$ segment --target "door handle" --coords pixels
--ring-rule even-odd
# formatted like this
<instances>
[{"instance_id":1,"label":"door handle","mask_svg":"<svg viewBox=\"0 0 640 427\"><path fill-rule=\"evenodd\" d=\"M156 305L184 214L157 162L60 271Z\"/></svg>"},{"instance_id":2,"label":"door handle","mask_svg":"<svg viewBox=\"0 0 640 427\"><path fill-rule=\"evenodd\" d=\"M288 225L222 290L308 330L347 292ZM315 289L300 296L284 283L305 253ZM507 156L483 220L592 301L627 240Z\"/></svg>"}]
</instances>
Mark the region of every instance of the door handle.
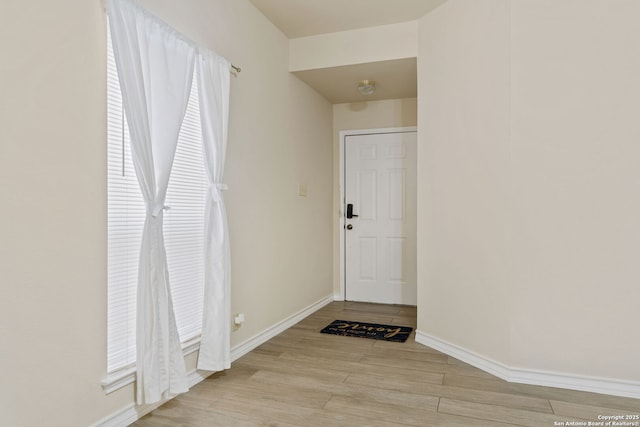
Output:
<instances>
[{"instance_id":1,"label":"door handle","mask_svg":"<svg viewBox=\"0 0 640 427\"><path fill-rule=\"evenodd\" d=\"M350 219L354 217L358 217L360 215L353 214L353 204L347 204L347 208L346 217L348 219Z\"/></svg>"}]
</instances>

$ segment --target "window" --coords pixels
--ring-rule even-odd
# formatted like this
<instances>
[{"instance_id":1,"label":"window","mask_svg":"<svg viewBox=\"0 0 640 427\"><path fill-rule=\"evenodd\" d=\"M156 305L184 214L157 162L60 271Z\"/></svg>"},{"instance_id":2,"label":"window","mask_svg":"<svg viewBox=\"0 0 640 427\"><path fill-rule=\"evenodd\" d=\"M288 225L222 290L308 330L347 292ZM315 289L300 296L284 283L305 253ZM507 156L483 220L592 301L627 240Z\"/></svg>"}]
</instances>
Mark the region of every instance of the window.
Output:
<instances>
[{"instance_id":1,"label":"window","mask_svg":"<svg viewBox=\"0 0 640 427\"><path fill-rule=\"evenodd\" d=\"M145 215L145 208L131 158L128 130L123 110L121 93L113 54L110 35L108 35L107 106L108 156L108 373L135 366L136 356L136 299L138 260ZM197 76L194 75L190 98L180 135L165 204L171 208L164 215L164 234L174 309L180 338L183 343L196 338L200 335L202 322L204 268L204 227L205 197L208 185L202 154L202 138L199 114Z\"/></svg>"}]
</instances>

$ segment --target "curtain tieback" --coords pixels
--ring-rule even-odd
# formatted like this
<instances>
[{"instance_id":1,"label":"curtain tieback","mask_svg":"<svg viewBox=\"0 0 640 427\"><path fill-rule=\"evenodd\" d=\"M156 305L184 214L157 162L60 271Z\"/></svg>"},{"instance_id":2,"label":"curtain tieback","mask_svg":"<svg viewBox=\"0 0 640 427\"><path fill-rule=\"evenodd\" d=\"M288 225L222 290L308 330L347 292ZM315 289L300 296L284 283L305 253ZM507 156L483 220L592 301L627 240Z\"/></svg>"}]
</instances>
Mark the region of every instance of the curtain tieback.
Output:
<instances>
[{"instance_id":1,"label":"curtain tieback","mask_svg":"<svg viewBox=\"0 0 640 427\"><path fill-rule=\"evenodd\" d=\"M228 186L226 184L222 183L213 183L211 186L211 193L213 201L216 203L220 202L222 200L222 196L221 192L224 191L228 190Z\"/></svg>"},{"instance_id":2,"label":"curtain tieback","mask_svg":"<svg viewBox=\"0 0 640 427\"><path fill-rule=\"evenodd\" d=\"M150 203L148 209L147 207L147 212L149 212L154 218L158 216L159 215L161 211L165 211L170 209L170 206L167 206L161 203Z\"/></svg>"}]
</instances>

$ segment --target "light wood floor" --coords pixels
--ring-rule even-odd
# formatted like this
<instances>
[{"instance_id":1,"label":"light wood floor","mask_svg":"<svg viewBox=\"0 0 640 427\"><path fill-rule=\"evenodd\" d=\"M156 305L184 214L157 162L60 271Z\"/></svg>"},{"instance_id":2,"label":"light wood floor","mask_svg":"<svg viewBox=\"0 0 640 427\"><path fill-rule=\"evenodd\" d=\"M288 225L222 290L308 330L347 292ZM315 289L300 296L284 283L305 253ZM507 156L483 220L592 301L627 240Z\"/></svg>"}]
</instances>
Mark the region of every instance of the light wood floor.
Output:
<instances>
[{"instance_id":1,"label":"light wood floor","mask_svg":"<svg viewBox=\"0 0 640 427\"><path fill-rule=\"evenodd\" d=\"M597 415L640 414L640 400L559 389L508 383L437 351L415 343L412 336L405 344L322 334L318 331L335 319L415 326L416 310L411 307L342 302L335 302L236 361L228 371L215 374L192 388L190 392L175 398L134 424L139 427L162 426L297 426L311 427L342 426L555 426L554 422L581 421L597 421Z\"/></svg>"}]
</instances>

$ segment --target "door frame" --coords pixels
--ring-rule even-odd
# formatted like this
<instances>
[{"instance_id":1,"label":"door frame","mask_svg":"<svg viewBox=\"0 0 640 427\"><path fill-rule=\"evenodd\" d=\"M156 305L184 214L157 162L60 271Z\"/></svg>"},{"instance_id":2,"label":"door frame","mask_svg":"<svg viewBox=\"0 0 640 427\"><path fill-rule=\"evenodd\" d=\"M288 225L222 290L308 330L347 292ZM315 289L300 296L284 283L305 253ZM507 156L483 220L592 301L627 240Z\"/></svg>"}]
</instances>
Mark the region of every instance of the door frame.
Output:
<instances>
[{"instance_id":1,"label":"door frame","mask_svg":"<svg viewBox=\"0 0 640 427\"><path fill-rule=\"evenodd\" d=\"M346 300L346 263L345 216L345 180L346 158L345 148L346 146L346 138L350 136L382 134L418 132L417 126L404 127L379 128L373 129L348 130L339 131L339 226L339 259L340 265L339 269L340 287L339 295L333 299L342 301Z\"/></svg>"}]
</instances>

